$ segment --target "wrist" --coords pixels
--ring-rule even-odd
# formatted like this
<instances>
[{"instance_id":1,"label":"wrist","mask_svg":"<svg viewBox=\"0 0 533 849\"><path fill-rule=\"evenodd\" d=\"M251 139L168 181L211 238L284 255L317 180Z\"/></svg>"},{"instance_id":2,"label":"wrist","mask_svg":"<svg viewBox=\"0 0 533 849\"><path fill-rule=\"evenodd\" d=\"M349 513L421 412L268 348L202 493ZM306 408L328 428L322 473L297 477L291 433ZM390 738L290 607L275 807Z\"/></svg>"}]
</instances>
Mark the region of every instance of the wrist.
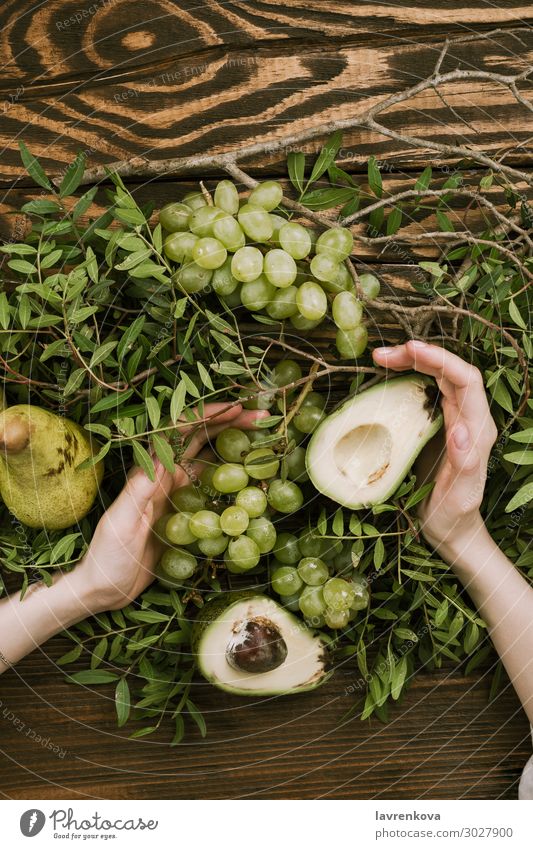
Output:
<instances>
[{"instance_id":1,"label":"wrist","mask_svg":"<svg viewBox=\"0 0 533 849\"><path fill-rule=\"evenodd\" d=\"M426 537L438 553L454 570L472 567L475 568L480 565L480 558L484 558L497 546L488 531L480 513L477 513L456 524L443 538L432 538L431 534Z\"/></svg>"},{"instance_id":2,"label":"wrist","mask_svg":"<svg viewBox=\"0 0 533 849\"><path fill-rule=\"evenodd\" d=\"M81 563L70 572L60 575L51 590L56 592L57 617L62 623L63 628L67 628L87 617L99 612L97 595L87 582L86 577L80 567Z\"/></svg>"}]
</instances>

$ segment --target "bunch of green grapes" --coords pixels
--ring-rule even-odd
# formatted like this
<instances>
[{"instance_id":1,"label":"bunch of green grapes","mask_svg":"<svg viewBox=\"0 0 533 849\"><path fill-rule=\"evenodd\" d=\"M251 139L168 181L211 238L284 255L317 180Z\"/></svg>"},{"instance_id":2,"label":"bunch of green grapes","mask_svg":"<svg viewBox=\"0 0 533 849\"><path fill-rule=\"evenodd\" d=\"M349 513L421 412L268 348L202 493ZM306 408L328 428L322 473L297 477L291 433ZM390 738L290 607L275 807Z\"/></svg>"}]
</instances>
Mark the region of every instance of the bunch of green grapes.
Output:
<instances>
[{"instance_id":1,"label":"bunch of green grapes","mask_svg":"<svg viewBox=\"0 0 533 849\"><path fill-rule=\"evenodd\" d=\"M237 428L228 428L219 434L216 441L216 450L220 460L205 467L197 484L190 484L176 490L171 499L175 512L162 516L154 530L167 546L155 573L166 586L184 586L199 568L202 561L220 560L230 573L245 573L258 566L262 555L268 554L276 545L277 533L272 518L274 514L288 515L300 509L304 502L303 491L293 478L301 479L305 471L305 456L296 448L282 460L272 447L261 446L262 433L249 434ZM279 476L284 462L283 477Z\"/></svg>"},{"instance_id":2,"label":"bunch of green grapes","mask_svg":"<svg viewBox=\"0 0 533 849\"><path fill-rule=\"evenodd\" d=\"M273 551L275 559L271 564L270 582L273 590L281 597L281 601L289 610L302 613L307 622L314 627L326 627L337 630L345 627L357 616L359 611L367 608L369 600L368 586L365 577L355 569L360 552L357 544L350 546L339 540L328 540L307 531L297 536L291 533L280 533Z\"/></svg>"},{"instance_id":3,"label":"bunch of green grapes","mask_svg":"<svg viewBox=\"0 0 533 849\"><path fill-rule=\"evenodd\" d=\"M277 322L288 320L297 331L305 331L317 327L329 314L337 326L336 345L342 359L358 358L367 347L368 335L363 320L363 307L345 262L353 248L353 236L348 228L331 228L318 235L312 230L283 216L278 208L282 198L282 186L274 180L258 184L244 199L240 198L236 186L229 180L222 180L215 188L213 199L205 192L191 192L180 202L169 203L160 210L160 222L165 232L164 253L177 267L174 277L176 283L185 293L194 294L211 287L229 309L242 305L252 313L264 313ZM364 296L371 299L379 294L379 281L372 274L360 275L359 283Z\"/></svg>"}]
</instances>

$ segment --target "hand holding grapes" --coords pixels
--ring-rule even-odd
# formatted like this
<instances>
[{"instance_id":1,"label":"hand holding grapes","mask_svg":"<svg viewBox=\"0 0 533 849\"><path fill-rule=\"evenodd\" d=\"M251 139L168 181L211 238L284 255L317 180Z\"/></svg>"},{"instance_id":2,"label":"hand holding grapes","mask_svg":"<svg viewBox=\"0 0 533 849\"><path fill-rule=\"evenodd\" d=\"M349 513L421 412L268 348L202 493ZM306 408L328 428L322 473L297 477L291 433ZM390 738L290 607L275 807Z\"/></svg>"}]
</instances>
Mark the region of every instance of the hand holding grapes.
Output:
<instances>
[{"instance_id":1,"label":"hand holding grapes","mask_svg":"<svg viewBox=\"0 0 533 849\"><path fill-rule=\"evenodd\" d=\"M266 416L265 412L245 411L238 405L216 415L217 410L224 410L225 404L207 404L204 409L204 417L212 417L206 427L198 427L183 456L184 465L178 466L173 476L156 460L155 482L150 481L140 468L133 469L123 490L99 522L87 553L76 568L76 574L89 586L91 612L120 608L126 605L146 588L154 578L154 568L162 553L163 545L152 529L155 522L169 510L169 498L174 491L190 482L189 475L196 476L202 461L192 462L206 442L231 425L248 429L252 428L254 420Z\"/></svg>"}]
</instances>

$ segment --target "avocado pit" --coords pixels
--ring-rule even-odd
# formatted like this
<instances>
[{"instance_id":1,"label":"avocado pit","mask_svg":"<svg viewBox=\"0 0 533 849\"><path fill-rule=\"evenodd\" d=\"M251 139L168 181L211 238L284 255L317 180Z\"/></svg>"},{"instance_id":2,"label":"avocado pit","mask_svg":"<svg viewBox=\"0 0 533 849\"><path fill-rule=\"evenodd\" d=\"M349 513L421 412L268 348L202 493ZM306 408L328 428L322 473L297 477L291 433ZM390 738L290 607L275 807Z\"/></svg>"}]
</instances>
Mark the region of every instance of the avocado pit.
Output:
<instances>
[{"instance_id":1,"label":"avocado pit","mask_svg":"<svg viewBox=\"0 0 533 849\"><path fill-rule=\"evenodd\" d=\"M235 623L232 635L228 643L226 651L226 658L229 665L238 671L250 673L265 673L276 669L284 663L287 657L288 648L279 628L270 620L260 615L254 618L245 619Z\"/></svg>"}]
</instances>

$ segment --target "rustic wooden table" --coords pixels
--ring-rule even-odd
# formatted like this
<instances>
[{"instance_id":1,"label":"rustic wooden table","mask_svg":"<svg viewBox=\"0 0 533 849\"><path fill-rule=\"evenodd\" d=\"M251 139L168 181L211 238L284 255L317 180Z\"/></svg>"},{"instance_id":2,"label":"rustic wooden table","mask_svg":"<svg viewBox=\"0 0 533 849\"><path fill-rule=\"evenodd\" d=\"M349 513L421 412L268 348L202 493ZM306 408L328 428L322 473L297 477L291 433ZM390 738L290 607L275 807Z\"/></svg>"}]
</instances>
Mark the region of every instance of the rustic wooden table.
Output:
<instances>
[{"instance_id":1,"label":"rustic wooden table","mask_svg":"<svg viewBox=\"0 0 533 849\"><path fill-rule=\"evenodd\" d=\"M10 213L38 191L23 174L16 145L21 137L51 172L59 173L81 148L92 165L136 157L151 158L230 149L255 139L271 138L349 114L361 106L427 76L443 38L472 33L477 37L454 52L466 68L485 64L503 73L516 54L531 52L531 9L517 0L436 3L432 0L387 3L313 0L190 3L186 0L52 0L36 5L28 0L4 0L0 13L2 79L0 83L0 232L4 239L24 231L22 217ZM0 684L0 793L9 798L516 798L519 773L530 752L527 722L509 685L488 705L490 666L465 677L457 668L419 677L402 704L395 707L389 725L344 718L350 703L350 674L338 675L326 688L308 696L251 703L227 697L205 685L197 696L211 730L205 742L196 737L174 750L165 743L168 736L132 741L116 730L110 692L69 687L54 661L65 649L59 637L2 677ZM533 133L509 92L492 84L465 80L449 87L446 106L432 90L390 112L388 121L397 129L416 127L419 137L454 140L500 155L512 147L512 159L526 169L532 166L529 139ZM364 163L370 154L388 162L384 172L387 189L400 187L431 160L427 152L372 133L352 132L345 137L342 154L347 169L364 181ZM358 258L371 265L379 261L382 277L392 284L406 289L414 271L409 253L377 256L366 250ZM158 204L182 191L177 179L136 186ZM253 173L283 174L281 162L274 155L253 162ZM434 245L419 243L416 257L433 256ZM412 227L432 229L423 219Z\"/></svg>"}]
</instances>

